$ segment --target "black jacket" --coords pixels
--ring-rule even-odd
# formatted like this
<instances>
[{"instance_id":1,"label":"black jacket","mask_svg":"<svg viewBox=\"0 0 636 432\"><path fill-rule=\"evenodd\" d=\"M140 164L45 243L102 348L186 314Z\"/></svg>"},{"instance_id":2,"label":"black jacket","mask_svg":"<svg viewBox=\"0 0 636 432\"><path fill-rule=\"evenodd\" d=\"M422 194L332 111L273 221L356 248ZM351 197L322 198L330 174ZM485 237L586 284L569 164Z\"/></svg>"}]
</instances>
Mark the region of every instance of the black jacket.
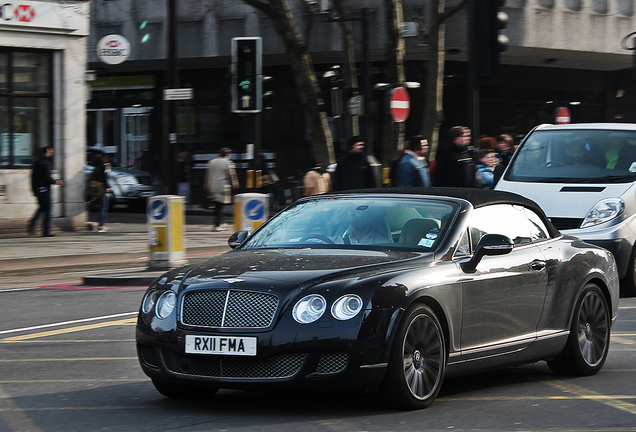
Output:
<instances>
[{"instance_id":1,"label":"black jacket","mask_svg":"<svg viewBox=\"0 0 636 432\"><path fill-rule=\"evenodd\" d=\"M376 187L376 183L372 168L365 153L354 153L348 152L342 156L339 160L334 174L334 178L332 182L332 189L335 191L342 190L357 189L372 188Z\"/></svg>"},{"instance_id":2,"label":"black jacket","mask_svg":"<svg viewBox=\"0 0 636 432\"><path fill-rule=\"evenodd\" d=\"M468 147L459 147L452 142L444 142L438 149L434 171L434 186L455 187L475 187L475 162L472 148Z\"/></svg>"},{"instance_id":3,"label":"black jacket","mask_svg":"<svg viewBox=\"0 0 636 432\"><path fill-rule=\"evenodd\" d=\"M33 164L32 168L31 177L31 186L34 194L50 191L51 185L57 182L52 178L49 165L49 161L47 157L42 157L37 161Z\"/></svg>"}]
</instances>

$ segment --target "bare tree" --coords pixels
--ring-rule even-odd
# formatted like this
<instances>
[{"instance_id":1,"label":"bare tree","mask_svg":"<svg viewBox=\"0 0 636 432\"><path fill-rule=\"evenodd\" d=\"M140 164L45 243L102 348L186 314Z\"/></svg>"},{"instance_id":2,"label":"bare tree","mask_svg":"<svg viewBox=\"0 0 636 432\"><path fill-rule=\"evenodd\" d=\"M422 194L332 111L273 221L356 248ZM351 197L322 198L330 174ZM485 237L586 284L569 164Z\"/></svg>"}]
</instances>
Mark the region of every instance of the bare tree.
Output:
<instances>
[{"instance_id":1,"label":"bare tree","mask_svg":"<svg viewBox=\"0 0 636 432\"><path fill-rule=\"evenodd\" d=\"M425 106L423 124L423 134L429 141L430 146L429 155L429 160L435 159L439 138L439 130L443 117L443 88L445 53L445 24L448 19L468 4L470 0L462 0L449 10L445 12L445 0L430 0L430 22L428 34L428 48L429 56L426 66L426 79L424 89Z\"/></svg>"},{"instance_id":2,"label":"bare tree","mask_svg":"<svg viewBox=\"0 0 636 432\"><path fill-rule=\"evenodd\" d=\"M388 82L392 85L404 83L406 79L404 68L405 44L401 34L403 21L403 4L402 0L384 0L387 38L386 47L386 67ZM394 122L387 116L385 120L384 136L382 142L382 156L381 160L383 165L387 166L398 150L403 139L404 128L404 124Z\"/></svg>"},{"instance_id":3,"label":"bare tree","mask_svg":"<svg viewBox=\"0 0 636 432\"><path fill-rule=\"evenodd\" d=\"M290 57L292 70L297 81L300 99L304 106L306 120L311 143L312 154L317 161L326 166L335 162L335 156L333 142L325 113L318 108L322 105L319 95L320 90L311 58L308 53L307 46L300 33L289 6L288 0L241 0L267 15L284 43L287 53Z\"/></svg>"}]
</instances>

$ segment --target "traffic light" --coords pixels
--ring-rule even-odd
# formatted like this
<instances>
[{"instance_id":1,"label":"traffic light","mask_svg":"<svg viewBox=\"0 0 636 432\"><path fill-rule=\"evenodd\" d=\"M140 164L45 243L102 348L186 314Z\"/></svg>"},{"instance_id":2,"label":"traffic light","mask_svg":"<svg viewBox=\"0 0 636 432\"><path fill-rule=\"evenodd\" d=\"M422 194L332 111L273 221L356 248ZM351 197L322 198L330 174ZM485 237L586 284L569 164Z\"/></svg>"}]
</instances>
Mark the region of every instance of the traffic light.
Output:
<instances>
[{"instance_id":1,"label":"traffic light","mask_svg":"<svg viewBox=\"0 0 636 432\"><path fill-rule=\"evenodd\" d=\"M241 37L232 39L232 66L231 71L232 111L236 113L256 113L261 111L262 107L261 72L262 40L260 37Z\"/></svg>"},{"instance_id":2,"label":"traffic light","mask_svg":"<svg viewBox=\"0 0 636 432\"><path fill-rule=\"evenodd\" d=\"M473 21L472 26L472 40L474 52L473 58L476 63L476 72L478 77L492 77L496 75L500 53L507 50L508 43L508 37L500 31L507 27L508 19L508 15L499 9L505 5L505 0L483 0L479 1L473 0L471 18Z\"/></svg>"}]
</instances>

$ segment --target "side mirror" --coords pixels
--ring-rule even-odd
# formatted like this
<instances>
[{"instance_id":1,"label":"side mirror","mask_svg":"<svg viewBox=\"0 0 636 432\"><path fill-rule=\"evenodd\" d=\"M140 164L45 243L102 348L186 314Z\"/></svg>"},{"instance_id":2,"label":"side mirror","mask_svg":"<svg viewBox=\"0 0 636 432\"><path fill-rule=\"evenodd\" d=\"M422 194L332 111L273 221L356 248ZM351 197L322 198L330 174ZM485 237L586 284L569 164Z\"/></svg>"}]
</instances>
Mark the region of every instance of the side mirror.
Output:
<instances>
[{"instance_id":1,"label":"side mirror","mask_svg":"<svg viewBox=\"0 0 636 432\"><path fill-rule=\"evenodd\" d=\"M498 234L487 234L481 238L481 239L476 247L473 257L468 261L461 264L462 270L467 273L471 273L475 271L478 264L484 256L489 256L504 255L509 253L513 250L514 244L510 238L506 236Z\"/></svg>"},{"instance_id":2,"label":"side mirror","mask_svg":"<svg viewBox=\"0 0 636 432\"><path fill-rule=\"evenodd\" d=\"M228 245L233 249L239 246L246 240L249 235L249 232L244 230L245 231L240 231L236 232L229 237L228 241Z\"/></svg>"}]
</instances>

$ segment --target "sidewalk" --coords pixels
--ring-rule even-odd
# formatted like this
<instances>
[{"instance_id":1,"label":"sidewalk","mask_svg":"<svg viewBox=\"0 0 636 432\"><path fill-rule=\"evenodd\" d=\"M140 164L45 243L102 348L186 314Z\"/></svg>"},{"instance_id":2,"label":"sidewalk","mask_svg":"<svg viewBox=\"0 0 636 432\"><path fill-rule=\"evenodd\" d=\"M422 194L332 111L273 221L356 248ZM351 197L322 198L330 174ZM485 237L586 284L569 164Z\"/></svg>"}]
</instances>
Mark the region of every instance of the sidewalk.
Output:
<instances>
[{"instance_id":1,"label":"sidewalk","mask_svg":"<svg viewBox=\"0 0 636 432\"><path fill-rule=\"evenodd\" d=\"M88 274L82 278L85 285L102 285L141 286L150 284L157 276L163 274L165 270L138 269L149 264L150 250L146 214L140 213L112 212L108 214L106 226L109 232L100 233L86 229L70 232L53 229L54 237L29 236L25 230L4 230L0 232L0 268L9 269L13 266L21 266L32 265L41 269L69 265L75 265L97 260L108 262L127 262L135 265L137 269L128 271L118 271L111 273ZM232 225L228 225L227 230L212 233L211 228L212 216L202 211L186 211L185 226L185 234L186 262L197 262L230 250L227 240L234 230ZM89 220L94 221L97 215L91 212ZM232 223L231 218L225 217L226 224Z\"/></svg>"}]
</instances>

